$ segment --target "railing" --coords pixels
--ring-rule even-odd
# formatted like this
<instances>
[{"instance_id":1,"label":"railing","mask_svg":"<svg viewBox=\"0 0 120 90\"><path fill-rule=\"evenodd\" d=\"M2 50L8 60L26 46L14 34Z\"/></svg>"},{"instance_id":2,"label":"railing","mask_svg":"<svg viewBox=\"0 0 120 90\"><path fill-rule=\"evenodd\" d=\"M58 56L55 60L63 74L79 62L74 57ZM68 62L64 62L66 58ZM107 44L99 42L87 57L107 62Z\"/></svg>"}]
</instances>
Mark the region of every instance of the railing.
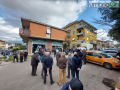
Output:
<instances>
[{"instance_id":1,"label":"railing","mask_svg":"<svg viewBox=\"0 0 120 90\"><path fill-rule=\"evenodd\" d=\"M77 34L78 36L81 35L85 35L85 32L82 32Z\"/></svg>"},{"instance_id":2,"label":"railing","mask_svg":"<svg viewBox=\"0 0 120 90\"><path fill-rule=\"evenodd\" d=\"M67 35L67 37L70 37L70 35Z\"/></svg>"},{"instance_id":3,"label":"railing","mask_svg":"<svg viewBox=\"0 0 120 90\"><path fill-rule=\"evenodd\" d=\"M77 42L81 42L79 43L84 42L85 42L85 39L81 39L83 40L77 40Z\"/></svg>"},{"instance_id":4,"label":"railing","mask_svg":"<svg viewBox=\"0 0 120 90\"><path fill-rule=\"evenodd\" d=\"M30 35L31 34L30 30L24 29L23 30L19 29L19 34L22 35Z\"/></svg>"},{"instance_id":5,"label":"railing","mask_svg":"<svg viewBox=\"0 0 120 90\"><path fill-rule=\"evenodd\" d=\"M77 25L77 29L83 28L85 26L83 25Z\"/></svg>"}]
</instances>

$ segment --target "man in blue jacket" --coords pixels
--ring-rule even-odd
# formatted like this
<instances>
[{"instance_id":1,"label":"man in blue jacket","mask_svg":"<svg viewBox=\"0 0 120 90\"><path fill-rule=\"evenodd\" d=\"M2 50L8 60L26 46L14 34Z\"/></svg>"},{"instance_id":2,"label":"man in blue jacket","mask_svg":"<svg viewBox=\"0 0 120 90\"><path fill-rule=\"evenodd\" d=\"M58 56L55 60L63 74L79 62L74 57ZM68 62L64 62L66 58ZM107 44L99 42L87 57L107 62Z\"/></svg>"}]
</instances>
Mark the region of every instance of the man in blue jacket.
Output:
<instances>
[{"instance_id":1,"label":"man in blue jacket","mask_svg":"<svg viewBox=\"0 0 120 90\"><path fill-rule=\"evenodd\" d=\"M50 83L51 85L55 83L53 80L52 75L52 68L53 62L53 58L49 56L51 54L48 52L46 52L46 56L43 61L43 65L44 75L44 84L46 84L46 79L47 71L49 71L50 77Z\"/></svg>"},{"instance_id":2,"label":"man in blue jacket","mask_svg":"<svg viewBox=\"0 0 120 90\"><path fill-rule=\"evenodd\" d=\"M66 82L60 90L83 90L83 85L81 81L75 78L74 78L70 81Z\"/></svg>"},{"instance_id":3,"label":"man in blue jacket","mask_svg":"<svg viewBox=\"0 0 120 90\"><path fill-rule=\"evenodd\" d=\"M79 72L82 66L82 61L81 57L78 56L76 51L75 53L74 51L74 55L72 59L72 78L75 78L75 72L78 80L79 78Z\"/></svg>"}]
</instances>

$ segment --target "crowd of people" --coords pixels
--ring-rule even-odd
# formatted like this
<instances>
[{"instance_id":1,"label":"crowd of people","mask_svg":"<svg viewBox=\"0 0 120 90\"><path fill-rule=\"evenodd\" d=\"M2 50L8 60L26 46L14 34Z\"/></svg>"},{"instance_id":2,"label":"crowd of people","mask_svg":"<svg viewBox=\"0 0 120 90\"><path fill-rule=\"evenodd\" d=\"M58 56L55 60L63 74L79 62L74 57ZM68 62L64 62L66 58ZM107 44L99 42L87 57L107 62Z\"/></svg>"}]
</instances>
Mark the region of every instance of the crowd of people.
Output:
<instances>
[{"instance_id":1,"label":"crowd of people","mask_svg":"<svg viewBox=\"0 0 120 90\"><path fill-rule=\"evenodd\" d=\"M66 58L65 53L63 53L61 54L58 49L54 50L54 57L56 57L56 65L59 69L58 81L57 83L60 87L61 85L61 78L63 73L63 78L62 83L64 84L62 88L60 89L63 90L83 90L83 85L81 81L79 79L79 71L81 70L82 66L82 60L84 60L84 64L86 64L86 50L80 50L74 51L73 57L70 52L69 54L68 52L68 58ZM47 72L49 72L50 78L50 83L51 85L55 83L54 79L53 81L52 73L53 59L50 55L50 52L45 51L44 49L40 49L40 51L38 50L37 49L31 59L32 72L31 75L33 76L37 76L36 72L37 70L38 63L41 62L42 64L41 76L43 80L43 83L46 84L46 80ZM72 76L72 80L68 82L66 82L66 76L67 78L71 78L69 77ZM66 68L68 68L68 70L67 77L66 75ZM75 76L76 73L76 78Z\"/></svg>"}]
</instances>

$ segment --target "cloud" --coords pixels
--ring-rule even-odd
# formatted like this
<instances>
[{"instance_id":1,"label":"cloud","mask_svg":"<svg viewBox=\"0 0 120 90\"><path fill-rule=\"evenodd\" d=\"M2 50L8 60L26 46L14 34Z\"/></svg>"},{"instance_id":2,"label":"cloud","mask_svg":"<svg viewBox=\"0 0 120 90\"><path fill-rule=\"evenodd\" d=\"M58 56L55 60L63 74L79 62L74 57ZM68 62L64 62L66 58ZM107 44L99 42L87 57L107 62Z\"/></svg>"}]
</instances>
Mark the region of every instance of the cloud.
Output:
<instances>
[{"instance_id":1,"label":"cloud","mask_svg":"<svg viewBox=\"0 0 120 90\"><path fill-rule=\"evenodd\" d=\"M71 22L75 20L77 20L78 16L79 15L86 9L87 5L87 1L85 0L80 0L77 2L74 0L66 0L68 1L62 0L51 1L45 0L11 0L0 0L0 13L2 13L3 18L0 18L0 29L1 27L0 31L2 34L2 35L0 34L1 37L0 38L3 38L2 36L5 35L4 38L5 39L7 40L11 39L8 37L10 37L14 40L15 38L16 36L17 38L19 37L18 32L18 28L22 27L21 22L20 16L21 17L28 18L28 19L30 18L34 20L36 20L40 22L46 23L46 22L51 25L58 27L60 27L60 28ZM15 36L14 38L14 35L12 34L15 34Z\"/></svg>"}]
</instances>

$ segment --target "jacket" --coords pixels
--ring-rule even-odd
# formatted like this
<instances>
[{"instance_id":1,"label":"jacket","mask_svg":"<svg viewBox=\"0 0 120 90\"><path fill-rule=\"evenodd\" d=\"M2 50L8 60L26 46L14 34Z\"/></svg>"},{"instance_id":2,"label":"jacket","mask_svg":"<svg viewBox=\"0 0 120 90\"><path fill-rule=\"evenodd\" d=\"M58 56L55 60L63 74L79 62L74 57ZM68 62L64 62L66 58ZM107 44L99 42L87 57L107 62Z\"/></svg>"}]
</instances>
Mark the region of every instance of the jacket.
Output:
<instances>
[{"instance_id":1,"label":"jacket","mask_svg":"<svg viewBox=\"0 0 120 90\"><path fill-rule=\"evenodd\" d=\"M86 58L86 51L83 51L83 54L82 58Z\"/></svg>"},{"instance_id":2,"label":"jacket","mask_svg":"<svg viewBox=\"0 0 120 90\"><path fill-rule=\"evenodd\" d=\"M56 60L58 60L61 56L61 55L58 51L56 54Z\"/></svg>"},{"instance_id":3,"label":"jacket","mask_svg":"<svg viewBox=\"0 0 120 90\"><path fill-rule=\"evenodd\" d=\"M43 60L43 70L47 70L48 67L51 71L53 63L53 58L49 56L46 56Z\"/></svg>"},{"instance_id":4,"label":"jacket","mask_svg":"<svg viewBox=\"0 0 120 90\"><path fill-rule=\"evenodd\" d=\"M6 55L9 55L11 53L8 51L6 51Z\"/></svg>"},{"instance_id":5,"label":"jacket","mask_svg":"<svg viewBox=\"0 0 120 90\"><path fill-rule=\"evenodd\" d=\"M39 55L38 54L34 54L31 59L31 65L35 67L37 67L39 62Z\"/></svg>"},{"instance_id":6,"label":"jacket","mask_svg":"<svg viewBox=\"0 0 120 90\"><path fill-rule=\"evenodd\" d=\"M78 55L81 59L83 55L80 51L76 53L78 54Z\"/></svg>"},{"instance_id":7,"label":"jacket","mask_svg":"<svg viewBox=\"0 0 120 90\"><path fill-rule=\"evenodd\" d=\"M69 90L70 81L69 81L65 83L60 90Z\"/></svg>"},{"instance_id":8,"label":"jacket","mask_svg":"<svg viewBox=\"0 0 120 90\"><path fill-rule=\"evenodd\" d=\"M45 55L43 55L41 59L41 63L43 63L43 59L47 56Z\"/></svg>"},{"instance_id":9,"label":"jacket","mask_svg":"<svg viewBox=\"0 0 120 90\"><path fill-rule=\"evenodd\" d=\"M22 52L20 52L20 56L24 56L24 53Z\"/></svg>"},{"instance_id":10,"label":"jacket","mask_svg":"<svg viewBox=\"0 0 120 90\"><path fill-rule=\"evenodd\" d=\"M78 55L74 55L72 59L72 70L77 70L77 68L80 68L81 70L82 65L82 61L80 57Z\"/></svg>"},{"instance_id":11,"label":"jacket","mask_svg":"<svg viewBox=\"0 0 120 90\"><path fill-rule=\"evenodd\" d=\"M67 64L67 58L66 57L62 57L58 59L58 65L60 69L65 69Z\"/></svg>"},{"instance_id":12,"label":"jacket","mask_svg":"<svg viewBox=\"0 0 120 90\"><path fill-rule=\"evenodd\" d=\"M43 51L39 51L39 55L42 56L43 56Z\"/></svg>"},{"instance_id":13,"label":"jacket","mask_svg":"<svg viewBox=\"0 0 120 90\"><path fill-rule=\"evenodd\" d=\"M68 56L68 62L67 60L68 67L71 67L72 65L72 56Z\"/></svg>"},{"instance_id":14,"label":"jacket","mask_svg":"<svg viewBox=\"0 0 120 90\"><path fill-rule=\"evenodd\" d=\"M18 55L18 53L16 52L12 55L15 57L19 56Z\"/></svg>"},{"instance_id":15,"label":"jacket","mask_svg":"<svg viewBox=\"0 0 120 90\"><path fill-rule=\"evenodd\" d=\"M28 55L28 52L24 52L24 57Z\"/></svg>"}]
</instances>

